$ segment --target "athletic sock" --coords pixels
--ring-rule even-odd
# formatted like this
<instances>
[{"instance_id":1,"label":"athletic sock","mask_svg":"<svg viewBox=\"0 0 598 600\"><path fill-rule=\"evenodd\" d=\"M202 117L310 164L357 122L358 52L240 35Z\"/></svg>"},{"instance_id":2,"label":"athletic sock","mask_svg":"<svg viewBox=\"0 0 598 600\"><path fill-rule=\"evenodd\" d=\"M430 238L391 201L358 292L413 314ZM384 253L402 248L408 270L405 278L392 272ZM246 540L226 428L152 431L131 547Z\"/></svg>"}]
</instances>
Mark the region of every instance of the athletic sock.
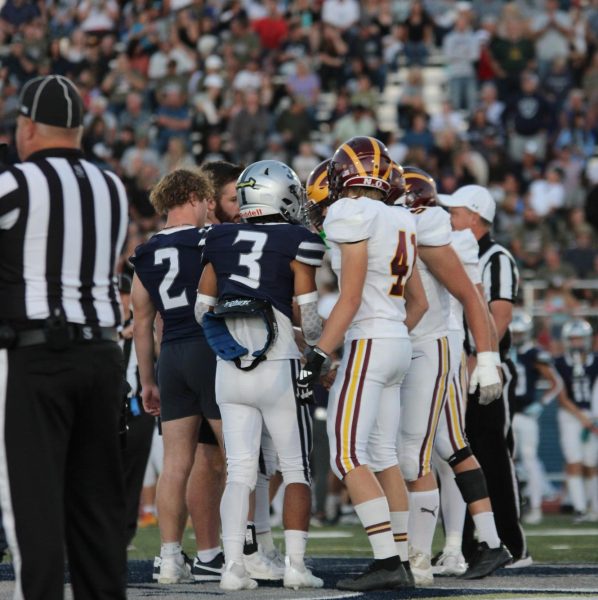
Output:
<instances>
[{"instance_id":1,"label":"athletic sock","mask_svg":"<svg viewBox=\"0 0 598 600\"><path fill-rule=\"evenodd\" d=\"M486 542L489 548L498 548L501 542L497 532L493 512L482 512L472 516L478 536L478 540L481 542Z\"/></svg>"},{"instance_id":2,"label":"athletic sock","mask_svg":"<svg viewBox=\"0 0 598 600\"><path fill-rule=\"evenodd\" d=\"M255 491L255 516L254 514L255 529L258 536L271 531L270 519L269 480L265 475L260 473L258 476Z\"/></svg>"},{"instance_id":3,"label":"athletic sock","mask_svg":"<svg viewBox=\"0 0 598 600\"><path fill-rule=\"evenodd\" d=\"M390 513L387 500L384 496L355 505L355 510L368 536L368 539L372 547L375 559L385 559L397 555L397 552L390 522Z\"/></svg>"},{"instance_id":4,"label":"athletic sock","mask_svg":"<svg viewBox=\"0 0 598 600\"><path fill-rule=\"evenodd\" d=\"M467 506L456 483L454 472L448 463L436 455L434 461L436 468L436 475L440 483L440 501L442 513L442 518L445 534L445 547L456 547L461 548L462 536Z\"/></svg>"},{"instance_id":5,"label":"athletic sock","mask_svg":"<svg viewBox=\"0 0 598 600\"><path fill-rule=\"evenodd\" d=\"M197 558L203 563L208 563L215 559L221 552L221 548L219 547L203 550L197 550Z\"/></svg>"},{"instance_id":6,"label":"athletic sock","mask_svg":"<svg viewBox=\"0 0 598 600\"><path fill-rule=\"evenodd\" d=\"M574 509L576 512L583 513L587 510L587 505L583 479L581 475L567 475L567 482L570 499Z\"/></svg>"},{"instance_id":7,"label":"athletic sock","mask_svg":"<svg viewBox=\"0 0 598 600\"><path fill-rule=\"evenodd\" d=\"M284 530L285 546L285 552L289 559L291 565L296 568L302 569L304 566L304 559L307 542L308 534L306 531L296 530Z\"/></svg>"},{"instance_id":8,"label":"athletic sock","mask_svg":"<svg viewBox=\"0 0 598 600\"><path fill-rule=\"evenodd\" d=\"M236 482L231 482L226 484L221 503L222 542L227 563L234 562L238 564L242 564L243 549L245 539L249 501L250 489L248 485Z\"/></svg>"},{"instance_id":9,"label":"athletic sock","mask_svg":"<svg viewBox=\"0 0 598 600\"><path fill-rule=\"evenodd\" d=\"M439 491L437 487L436 489L427 491L409 493L409 514L408 535L411 546L415 549L426 554L431 554L432 543L438 517L439 507Z\"/></svg>"},{"instance_id":10,"label":"athletic sock","mask_svg":"<svg viewBox=\"0 0 598 600\"><path fill-rule=\"evenodd\" d=\"M587 497L590 513L598 514L598 475L594 475L585 479L586 497Z\"/></svg>"},{"instance_id":11,"label":"athletic sock","mask_svg":"<svg viewBox=\"0 0 598 600\"><path fill-rule=\"evenodd\" d=\"M341 497L337 494L327 494L325 501L325 516L328 521L333 521L337 518L341 502Z\"/></svg>"},{"instance_id":12,"label":"athletic sock","mask_svg":"<svg viewBox=\"0 0 598 600\"><path fill-rule=\"evenodd\" d=\"M396 549L401 561L405 561L408 560L408 538L407 531L409 519L409 511L398 511L396 512L390 512L390 520Z\"/></svg>"},{"instance_id":13,"label":"athletic sock","mask_svg":"<svg viewBox=\"0 0 598 600\"><path fill-rule=\"evenodd\" d=\"M182 550L182 545L178 542L171 542L167 543L162 543L160 553L161 557L168 557L177 556L181 554Z\"/></svg>"}]
</instances>

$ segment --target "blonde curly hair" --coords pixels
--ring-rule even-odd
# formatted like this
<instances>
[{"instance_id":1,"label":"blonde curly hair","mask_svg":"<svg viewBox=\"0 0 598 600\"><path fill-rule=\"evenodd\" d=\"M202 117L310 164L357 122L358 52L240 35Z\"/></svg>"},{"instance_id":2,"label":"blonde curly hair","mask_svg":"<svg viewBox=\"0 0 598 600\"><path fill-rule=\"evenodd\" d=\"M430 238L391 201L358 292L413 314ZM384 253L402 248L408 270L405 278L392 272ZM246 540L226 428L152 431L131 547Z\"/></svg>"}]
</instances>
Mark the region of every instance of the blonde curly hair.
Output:
<instances>
[{"instance_id":1,"label":"blonde curly hair","mask_svg":"<svg viewBox=\"0 0 598 600\"><path fill-rule=\"evenodd\" d=\"M193 200L203 201L214 197L214 192L213 184L211 178L205 173L198 170L182 169L177 169L162 177L150 192L150 200L156 211L160 214L165 214L174 207L182 205Z\"/></svg>"}]
</instances>

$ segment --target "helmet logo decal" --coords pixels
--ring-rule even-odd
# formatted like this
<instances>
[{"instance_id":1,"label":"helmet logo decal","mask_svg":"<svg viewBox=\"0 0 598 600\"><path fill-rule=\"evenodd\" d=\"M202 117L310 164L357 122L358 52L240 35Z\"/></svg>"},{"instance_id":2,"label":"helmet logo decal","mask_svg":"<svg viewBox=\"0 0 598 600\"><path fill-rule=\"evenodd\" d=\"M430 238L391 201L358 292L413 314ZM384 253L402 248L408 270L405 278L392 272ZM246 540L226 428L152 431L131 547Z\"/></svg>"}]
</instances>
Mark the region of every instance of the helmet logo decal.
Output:
<instances>
[{"instance_id":1,"label":"helmet logo decal","mask_svg":"<svg viewBox=\"0 0 598 600\"><path fill-rule=\"evenodd\" d=\"M236 186L237 189L245 188L247 187L254 188L256 184L256 180L252 177L246 181L238 182Z\"/></svg>"}]
</instances>

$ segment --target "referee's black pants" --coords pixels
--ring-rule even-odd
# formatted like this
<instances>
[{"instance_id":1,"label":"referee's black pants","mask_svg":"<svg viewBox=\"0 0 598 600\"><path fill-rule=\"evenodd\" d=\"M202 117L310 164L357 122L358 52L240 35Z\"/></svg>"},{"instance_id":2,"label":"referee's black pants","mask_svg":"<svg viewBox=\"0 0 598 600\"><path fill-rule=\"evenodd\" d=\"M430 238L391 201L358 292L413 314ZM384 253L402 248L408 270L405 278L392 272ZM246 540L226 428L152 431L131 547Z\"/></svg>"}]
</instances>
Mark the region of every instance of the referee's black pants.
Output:
<instances>
[{"instance_id":1,"label":"referee's black pants","mask_svg":"<svg viewBox=\"0 0 598 600\"><path fill-rule=\"evenodd\" d=\"M124 600L126 595L125 503L120 444L118 433L124 378L122 352L115 342L79 342L60 352L51 351L42 345L0 351L0 486L4 523L13 558L18 596L28 600L54 600L63 598L65 550L67 554L74 597L78 600Z\"/></svg>"},{"instance_id":2,"label":"referee's black pants","mask_svg":"<svg viewBox=\"0 0 598 600\"><path fill-rule=\"evenodd\" d=\"M516 372L513 363L509 360L502 364L504 379L503 395L487 406L480 405L478 394L469 396L466 414L466 432L469 443L484 472L499 537L511 553L515 560L525 557L527 553L526 540L520 524L520 500L515 470L512 458L513 446L513 437L511 425L510 397L514 394L516 382ZM470 558L477 545L474 539L474 524L468 512L465 523L463 541L463 553L466 559Z\"/></svg>"}]
</instances>

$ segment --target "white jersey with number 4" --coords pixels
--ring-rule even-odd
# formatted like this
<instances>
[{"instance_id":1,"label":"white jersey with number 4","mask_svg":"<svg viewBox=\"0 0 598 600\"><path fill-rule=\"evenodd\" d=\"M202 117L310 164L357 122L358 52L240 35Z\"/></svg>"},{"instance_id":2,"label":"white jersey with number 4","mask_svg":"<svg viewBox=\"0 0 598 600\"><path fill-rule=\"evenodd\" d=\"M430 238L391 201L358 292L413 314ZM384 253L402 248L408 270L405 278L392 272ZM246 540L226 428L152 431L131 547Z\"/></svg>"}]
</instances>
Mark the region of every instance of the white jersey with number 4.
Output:
<instances>
[{"instance_id":1,"label":"white jersey with number 4","mask_svg":"<svg viewBox=\"0 0 598 600\"><path fill-rule=\"evenodd\" d=\"M450 310L450 295L445 287L432 275L423 261L418 256L417 263L428 302L429 308L415 328L411 332L411 338L414 343L440 338L448 334L448 325ZM451 227L449 214L441 207L431 206L433 207L419 207L411 210L416 222L418 247L426 246L433 247L448 246L451 242Z\"/></svg>"},{"instance_id":2,"label":"white jersey with number 4","mask_svg":"<svg viewBox=\"0 0 598 600\"><path fill-rule=\"evenodd\" d=\"M415 221L409 211L387 206L383 202L365 197L355 198L342 198L330 206L323 225L327 239L331 244L331 264L340 281L341 253L338 244L351 243L367 240L368 263L361 304L345 336L345 340L384 338L408 338L408 332L404 323L406 316L404 295L405 285L412 272L415 259L417 242ZM344 264L343 269L350 269L351 265Z\"/></svg>"}]
</instances>

